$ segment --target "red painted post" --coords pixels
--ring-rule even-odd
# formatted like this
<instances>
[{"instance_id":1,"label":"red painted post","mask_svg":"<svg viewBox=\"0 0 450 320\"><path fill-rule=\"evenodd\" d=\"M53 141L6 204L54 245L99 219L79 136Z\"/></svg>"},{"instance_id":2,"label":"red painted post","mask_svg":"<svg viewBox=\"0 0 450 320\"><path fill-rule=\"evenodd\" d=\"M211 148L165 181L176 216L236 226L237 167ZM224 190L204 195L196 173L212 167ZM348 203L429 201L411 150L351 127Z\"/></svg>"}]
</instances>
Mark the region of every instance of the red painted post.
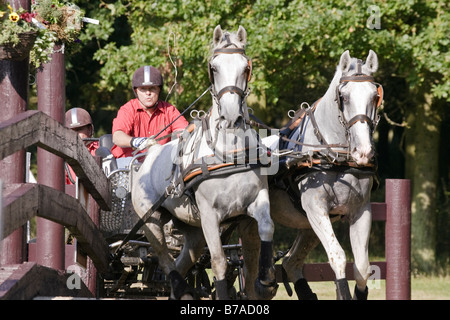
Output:
<instances>
[{"instance_id":1,"label":"red painted post","mask_svg":"<svg viewBox=\"0 0 450 320\"><path fill-rule=\"evenodd\" d=\"M386 253L386 300L411 300L411 207L410 180L404 179L386 179L386 186L385 197L387 213L386 220Z\"/></svg>"},{"instance_id":2,"label":"red painted post","mask_svg":"<svg viewBox=\"0 0 450 320\"><path fill-rule=\"evenodd\" d=\"M28 58L21 61L0 60L0 122L4 121L14 116L27 110L28 106L28 90L29 68ZM22 263L25 259L25 235L24 228L19 228L0 242L0 265L15 264ZM0 177L4 184L25 182L25 149L11 155L0 161ZM10 0L6 2L16 9L21 7L28 10L30 7L30 0Z\"/></svg>"},{"instance_id":3,"label":"red painted post","mask_svg":"<svg viewBox=\"0 0 450 320\"><path fill-rule=\"evenodd\" d=\"M41 68L37 73L37 81L38 109L63 124L65 109L65 61L63 52L61 52L61 44L57 44L52 55L52 60ZM37 228L36 259L39 264L55 269L64 270L65 266L65 256L64 227L51 221L41 218L37 218ZM37 160L38 170L38 183L65 192L64 167L64 163L63 159L41 148L38 148Z\"/></svg>"}]
</instances>

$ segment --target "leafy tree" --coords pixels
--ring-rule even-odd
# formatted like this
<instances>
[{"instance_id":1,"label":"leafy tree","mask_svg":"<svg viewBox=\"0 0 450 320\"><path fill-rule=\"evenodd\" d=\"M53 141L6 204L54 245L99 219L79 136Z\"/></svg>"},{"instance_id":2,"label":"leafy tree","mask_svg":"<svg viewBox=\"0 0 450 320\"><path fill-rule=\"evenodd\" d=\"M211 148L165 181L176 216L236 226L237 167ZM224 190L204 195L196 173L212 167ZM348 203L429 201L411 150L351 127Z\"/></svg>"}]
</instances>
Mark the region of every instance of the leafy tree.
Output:
<instances>
[{"instance_id":1,"label":"leafy tree","mask_svg":"<svg viewBox=\"0 0 450 320\"><path fill-rule=\"evenodd\" d=\"M107 0L83 1L78 2L88 15L100 20L100 25L86 25L81 51L68 59L69 100L71 105L83 106L92 111L102 133L109 132L116 110L133 95L130 87L132 73L141 65L150 64L159 68L164 74L166 93L174 85L168 99L182 111L209 86L207 66L213 29L218 24L230 31L236 30L239 24L246 28L249 40L247 54L253 61L252 94L249 98L258 117L278 128L287 121L287 110L297 108L303 100L311 104L326 91L342 52L349 49L353 57L365 58L370 48L376 52L380 60L380 70L375 77L385 88L385 101L377 136L377 148L379 152L380 174L382 178L408 178L412 180L412 242L414 267L419 271L432 272L436 270L437 247L442 248L443 264L448 263L449 251L448 207L438 205L438 199L448 199L449 180L448 139L450 88L449 69L450 13L448 2L427 0L387 1L380 2L351 0L322 2L309 0L205 1L173 0L151 2L140 0ZM205 96L196 107L207 110L212 102Z\"/></svg>"}]
</instances>

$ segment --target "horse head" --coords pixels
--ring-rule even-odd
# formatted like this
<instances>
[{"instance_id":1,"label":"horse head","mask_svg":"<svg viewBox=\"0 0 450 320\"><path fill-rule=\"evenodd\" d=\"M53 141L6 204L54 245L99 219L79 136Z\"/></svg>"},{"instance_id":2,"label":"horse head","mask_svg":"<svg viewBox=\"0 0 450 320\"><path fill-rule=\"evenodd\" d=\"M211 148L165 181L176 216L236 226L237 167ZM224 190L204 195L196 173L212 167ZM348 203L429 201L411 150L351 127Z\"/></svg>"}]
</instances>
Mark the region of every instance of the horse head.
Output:
<instances>
[{"instance_id":1,"label":"horse head","mask_svg":"<svg viewBox=\"0 0 450 320\"><path fill-rule=\"evenodd\" d=\"M382 101L382 89L381 85L375 82L372 74L378 70L378 59L376 53L371 50L364 64L361 60L355 58L351 58L349 52L345 51L342 55L339 62L338 71L342 73L336 88L336 100L339 108L340 118L341 122L345 128L349 142L350 153L352 157L358 165L367 165L375 154L372 134L378 121L377 109L380 105Z\"/></svg>"},{"instance_id":2,"label":"horse head","mask_svg":"<svg viewBox=\"0 0 450 320\"><path fill-rule=\"evenodd\" d=\"M241 25L236 33L223 32L219 24L214 30L213 39L213 54L209 61L209 74L212 87L212 93L217 106L217 114L220 129L233 129L245 127L245 119L248 115L246 109L245 100L248 94L248 83L251 73L251 61L245 54L245 47L247 40L247 34L245 29Z\"/></svg>"}]
</instances>

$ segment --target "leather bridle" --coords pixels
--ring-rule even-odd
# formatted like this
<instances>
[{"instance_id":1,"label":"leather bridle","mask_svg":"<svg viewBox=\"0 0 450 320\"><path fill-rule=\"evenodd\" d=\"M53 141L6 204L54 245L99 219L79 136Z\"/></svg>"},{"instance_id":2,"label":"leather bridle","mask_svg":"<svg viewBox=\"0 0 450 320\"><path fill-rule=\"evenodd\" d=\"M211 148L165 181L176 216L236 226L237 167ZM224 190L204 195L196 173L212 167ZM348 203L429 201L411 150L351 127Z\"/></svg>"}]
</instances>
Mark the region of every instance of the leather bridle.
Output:
<instances>
[{"instance_id":1,"label":"leather bridle","mask_svg":"<svg viewBox=\"0 0 450 320\"><path fill-rule=\"evenodd\" d=\"M218 103L220 99L224 94L229 92L238 94L242 100L249 94L248 83L251 79L252 67L252 63L250 58L245 55L245 49L241 48L227 48L231 45L237 46L230 42L227 37L228 43L222 48L215 49L212 56L209 61L208 66L209 78L212 85L211 90L212 94L216 99ZM244 89L240 88L236 86L227 86L223 88L217 92L214 85L214 74L213 69L211 65L211 61L220 54L240 54L247 59L248 67L248 74L246 84Z\"/></svg>"},{"instance_id":2,"label":"leather bridle","mask_svg":"<svg viewBox=\"0 0 450 320\"><path fill-rule=\"evenodd\" d=\"M382 102L383 98L383 88L381 84L375 82L374 77L367 75L363 74L361 70L362 66L361 60L358 60L358 69L356 74L349 76L344 76L340 78L339 84L336 88L336 99L338 106L340 114L340 121L346 130L348 135L351 127L358 122L358 121L362 123L366 122L369 126L372 132L374 131L379 121L378 110ZM375 114L373 120L365 114L358 114L353 117L349 120L346 120L343 111L344 106L342 100L341 89L350 82L369 82L375 85L378 93L378 97L375 106Z\"/></svg>"}]
</instances>

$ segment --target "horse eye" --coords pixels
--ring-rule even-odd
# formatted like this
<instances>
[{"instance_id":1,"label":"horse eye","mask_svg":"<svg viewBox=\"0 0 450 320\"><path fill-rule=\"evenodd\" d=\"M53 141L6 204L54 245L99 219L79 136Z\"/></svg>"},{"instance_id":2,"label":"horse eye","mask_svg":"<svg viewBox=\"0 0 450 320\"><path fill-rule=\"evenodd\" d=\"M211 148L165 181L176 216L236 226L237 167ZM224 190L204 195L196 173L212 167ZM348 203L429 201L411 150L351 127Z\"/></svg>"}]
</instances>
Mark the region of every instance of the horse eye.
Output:
<instances>
[{"instance_id":1,"label":"horse eye","mask_svg":"<svg viewBox=\"0 0 450 320\"><path fill-rule=\"evenodd\" d=\"M347 94L343 94L342 97L343 102L347 103L349 100L349 96Z\"/></svg>"}]
</instances>

